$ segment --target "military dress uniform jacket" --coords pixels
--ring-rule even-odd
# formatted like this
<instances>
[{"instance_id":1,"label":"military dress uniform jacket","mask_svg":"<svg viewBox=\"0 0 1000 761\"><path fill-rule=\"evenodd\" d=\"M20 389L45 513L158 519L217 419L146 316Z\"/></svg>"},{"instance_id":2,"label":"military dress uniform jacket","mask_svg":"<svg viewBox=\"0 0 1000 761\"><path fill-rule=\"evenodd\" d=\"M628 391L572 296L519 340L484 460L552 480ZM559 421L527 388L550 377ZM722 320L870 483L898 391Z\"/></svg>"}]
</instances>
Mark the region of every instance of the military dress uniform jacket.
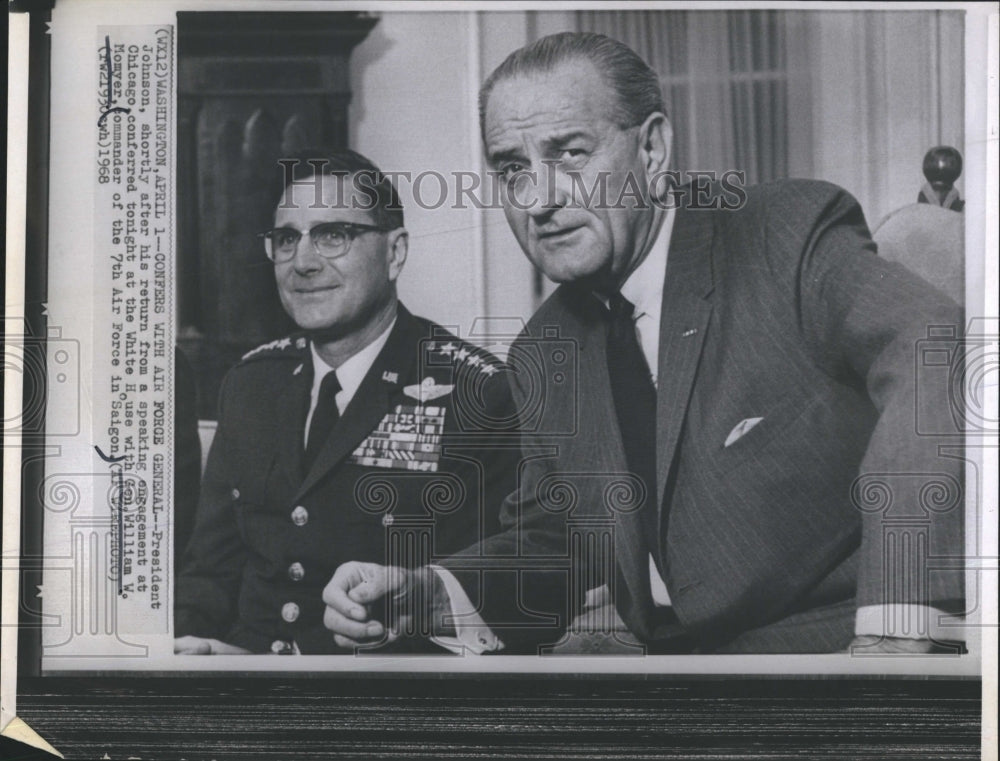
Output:
<instances>
[{"instance_id":1,"label":"military dress uniform jacket","mask_svg":"<svg viewBox=\"0 0 1000 761\"><path fill-rule=\"evenodd\" d=\"M466 559L447 563L509 652L557 644L583 592L605 573L622 619L640 640L656 648L709 652L829 652L849 646L859 607L914 603L954 612L964 610L962 572L964 502L960 390L949 379L963 317L956 303L902 267L878 257L857 202L826 182L788 181L750 188L739 209L678 207L667 259L661 311L656 420L655 530L638 515L642 497L628 471L606 366L607 311L592 294L563 284L539 309L509 353L510 363L535 352L543 386L527 389L515 367L515 400L539 396L538 415L522 419L526 450L520 488L501 514L507 528L471 553L518 557L519 572L469 571ZM671 616L652 605L648 555L654 555L672 601Z\"/></svg>"},{"instance_id":2,"label":"military dress uniform jacket","mask_svg":"<svg viewBox=\"0 0 1000 761\"><path fill-rule=\"evenodd\" d=\"M322 591L339 565L352 560L413 567L430 563L478 541L497 530L499 505L512 488L518 457L516 444L507 441L516 429L507 372L494 356L456 338L437 325L412 315L400 304L396 322L384 346L308 472L302 468L304 429L312 382L312 360L307 336L294 336L253 350L226 375L220 395L219 424L207 462L194 533L185 553L177 583L175 634L216 638L258 652L338 653L332 634L323 627Z\"/></svg>"}]
</instances>

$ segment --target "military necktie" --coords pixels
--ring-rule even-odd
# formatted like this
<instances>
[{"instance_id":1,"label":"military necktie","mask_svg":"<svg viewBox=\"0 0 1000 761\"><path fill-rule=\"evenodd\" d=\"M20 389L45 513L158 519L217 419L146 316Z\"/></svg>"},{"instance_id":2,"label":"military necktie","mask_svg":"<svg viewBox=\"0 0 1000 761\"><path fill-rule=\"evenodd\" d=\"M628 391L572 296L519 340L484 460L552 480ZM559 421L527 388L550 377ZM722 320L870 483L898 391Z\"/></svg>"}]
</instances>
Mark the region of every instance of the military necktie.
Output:
<instances>
[{"instance_id":1,"label":"military necktie","mask_svg":"<svg viewBox=\"0 0 1000 761\"><path fill-rule=\"evenodd\" d=\"M650 546L646 549L658 557L656 494L656 394L647 363L638 342L633 318L634 306L617 292L610 300L610 319L606 351L611 388L629 470L641 479L646 489L646 499L641 509L642 524Z\"/></svg>"},{"instance_id":2,"label":"military necktie","mask_svg":"<svg viewBox=\"0 0 1000 761\"><path fill-rule=\"evenodd\" d=\"M306 472L310 470L318 454L340 417L335 398L336 394L342 389L335 371L330 371L324 377L321 383L316 407L311 419L303 461Z\"/></svg>"}]
</instances>

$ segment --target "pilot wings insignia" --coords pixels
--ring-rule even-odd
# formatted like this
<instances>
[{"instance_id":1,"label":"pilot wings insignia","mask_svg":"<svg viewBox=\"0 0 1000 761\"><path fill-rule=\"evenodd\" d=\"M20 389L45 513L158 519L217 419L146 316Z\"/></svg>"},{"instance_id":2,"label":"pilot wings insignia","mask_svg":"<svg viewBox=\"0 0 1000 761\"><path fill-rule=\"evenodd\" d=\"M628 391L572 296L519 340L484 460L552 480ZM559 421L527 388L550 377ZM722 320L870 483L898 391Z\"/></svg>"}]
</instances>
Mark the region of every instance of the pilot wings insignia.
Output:
<instances>
[{"instance_id":1,"label":"pilot wings insignia","mask_svg":"<svg viewBox=\"0 0 1000 761\"><path fill-rule=\"evenodd\" d=\"M454 384L437 384L433 378L428 376L419 384L407 386L403 389L404 394L421 402L432 400L451 393L454 388Z\"/></svg>"}]
</instances>

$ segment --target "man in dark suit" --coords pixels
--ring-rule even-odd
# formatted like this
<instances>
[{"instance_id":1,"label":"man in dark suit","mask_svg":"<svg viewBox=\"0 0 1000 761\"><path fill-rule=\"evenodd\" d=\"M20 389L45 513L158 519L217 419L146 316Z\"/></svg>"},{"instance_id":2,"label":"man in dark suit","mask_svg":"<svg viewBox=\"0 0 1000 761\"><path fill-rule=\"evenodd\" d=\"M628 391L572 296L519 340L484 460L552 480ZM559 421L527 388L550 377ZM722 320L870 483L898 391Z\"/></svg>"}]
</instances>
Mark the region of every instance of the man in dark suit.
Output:
<instances>
[{"instance_id":1,"label":"man in dark suit","mask_svg":"<svg viewBox=\"0 0 1000 761\"><path fill-rule=\"evenodd\" d=\"M275 212L274 228L262 235L267 256L273 263L282 304L303 331L253 350L227 374L220 396L219 424L208 458L193 535L184 555L176 585L175 652L186 654L262 652L289 653L341 652L324 626L321 592L337 565L351 558L415 568L454 553L496 531L501 498L512 488L517 455L502 439L515 420L505 370L496 358L408 311L397 299L396 282L407 256L407 234L396 189L367 159L350 151L301 158L286 165L300 174L289 181Z\"/></svg>"},{"instance_id":2,"label":"man in dark suit","mask_svg":"<svg viewBox=\"0 0 1000 761\"><path fill-rule=\"evenodd\" d=\"M560 286L530 321L519 345L541 342L544 407L530 426L519 489L504 505L505 531L431 570L414 573L356 563L341 567L325 590L326 622L343 644L365 641L369 618L363 606L385 594L433 590L433 604L422 612L436 632L456 634L473 652L543 652L559 645L563 630L601 583L630 632L650 652L750 653L842 651L852 644L868 652L925 652L959 636L934 631L946 613L963 612L963 461L953 452L938 452L944 440L915 432L953 430L947 373L923 372L916 349L939 327L954 331L963 318L956 304L905 269L878 258L859 206L846 192L822 182L788 181L751 188L675 188L666 181L672 135L656 76L629 48L600 35L564 34L545 38L514 53L486 80L479 102L487 161L506 184L504 207L509 225L529 259ZM572 362L544 350L546 329L577 351ZM513 374L515 399L522 407L533 392L523 371ZM557 373L574 393L553 393Z\"/></svg>"}]
</instances>

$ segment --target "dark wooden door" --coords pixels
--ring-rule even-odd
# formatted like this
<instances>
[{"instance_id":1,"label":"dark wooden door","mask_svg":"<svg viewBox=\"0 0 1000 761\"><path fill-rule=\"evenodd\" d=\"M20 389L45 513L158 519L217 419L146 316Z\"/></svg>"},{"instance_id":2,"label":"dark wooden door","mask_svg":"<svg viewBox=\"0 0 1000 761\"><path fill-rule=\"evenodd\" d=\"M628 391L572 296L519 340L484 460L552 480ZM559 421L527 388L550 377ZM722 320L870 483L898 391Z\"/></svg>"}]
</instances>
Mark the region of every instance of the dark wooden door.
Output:
<instances>
[{"instance_id":1,"label":"dark wooden door","mask_svg":"<svg viewBox=\"0 0 1000 761\"><path fill-rule=\"evenodd\" d=\"M198 418L214 420L221 377L246 351L295 329L280 305L271 268L256 233L269 227L281 184L278 160L310 147L348 147L349 64L351 51L367 35L378 19L366 13L259 13L193 12L178 14L177 280L178 342L196 373Z\"/></svg>"}]
</instances>

